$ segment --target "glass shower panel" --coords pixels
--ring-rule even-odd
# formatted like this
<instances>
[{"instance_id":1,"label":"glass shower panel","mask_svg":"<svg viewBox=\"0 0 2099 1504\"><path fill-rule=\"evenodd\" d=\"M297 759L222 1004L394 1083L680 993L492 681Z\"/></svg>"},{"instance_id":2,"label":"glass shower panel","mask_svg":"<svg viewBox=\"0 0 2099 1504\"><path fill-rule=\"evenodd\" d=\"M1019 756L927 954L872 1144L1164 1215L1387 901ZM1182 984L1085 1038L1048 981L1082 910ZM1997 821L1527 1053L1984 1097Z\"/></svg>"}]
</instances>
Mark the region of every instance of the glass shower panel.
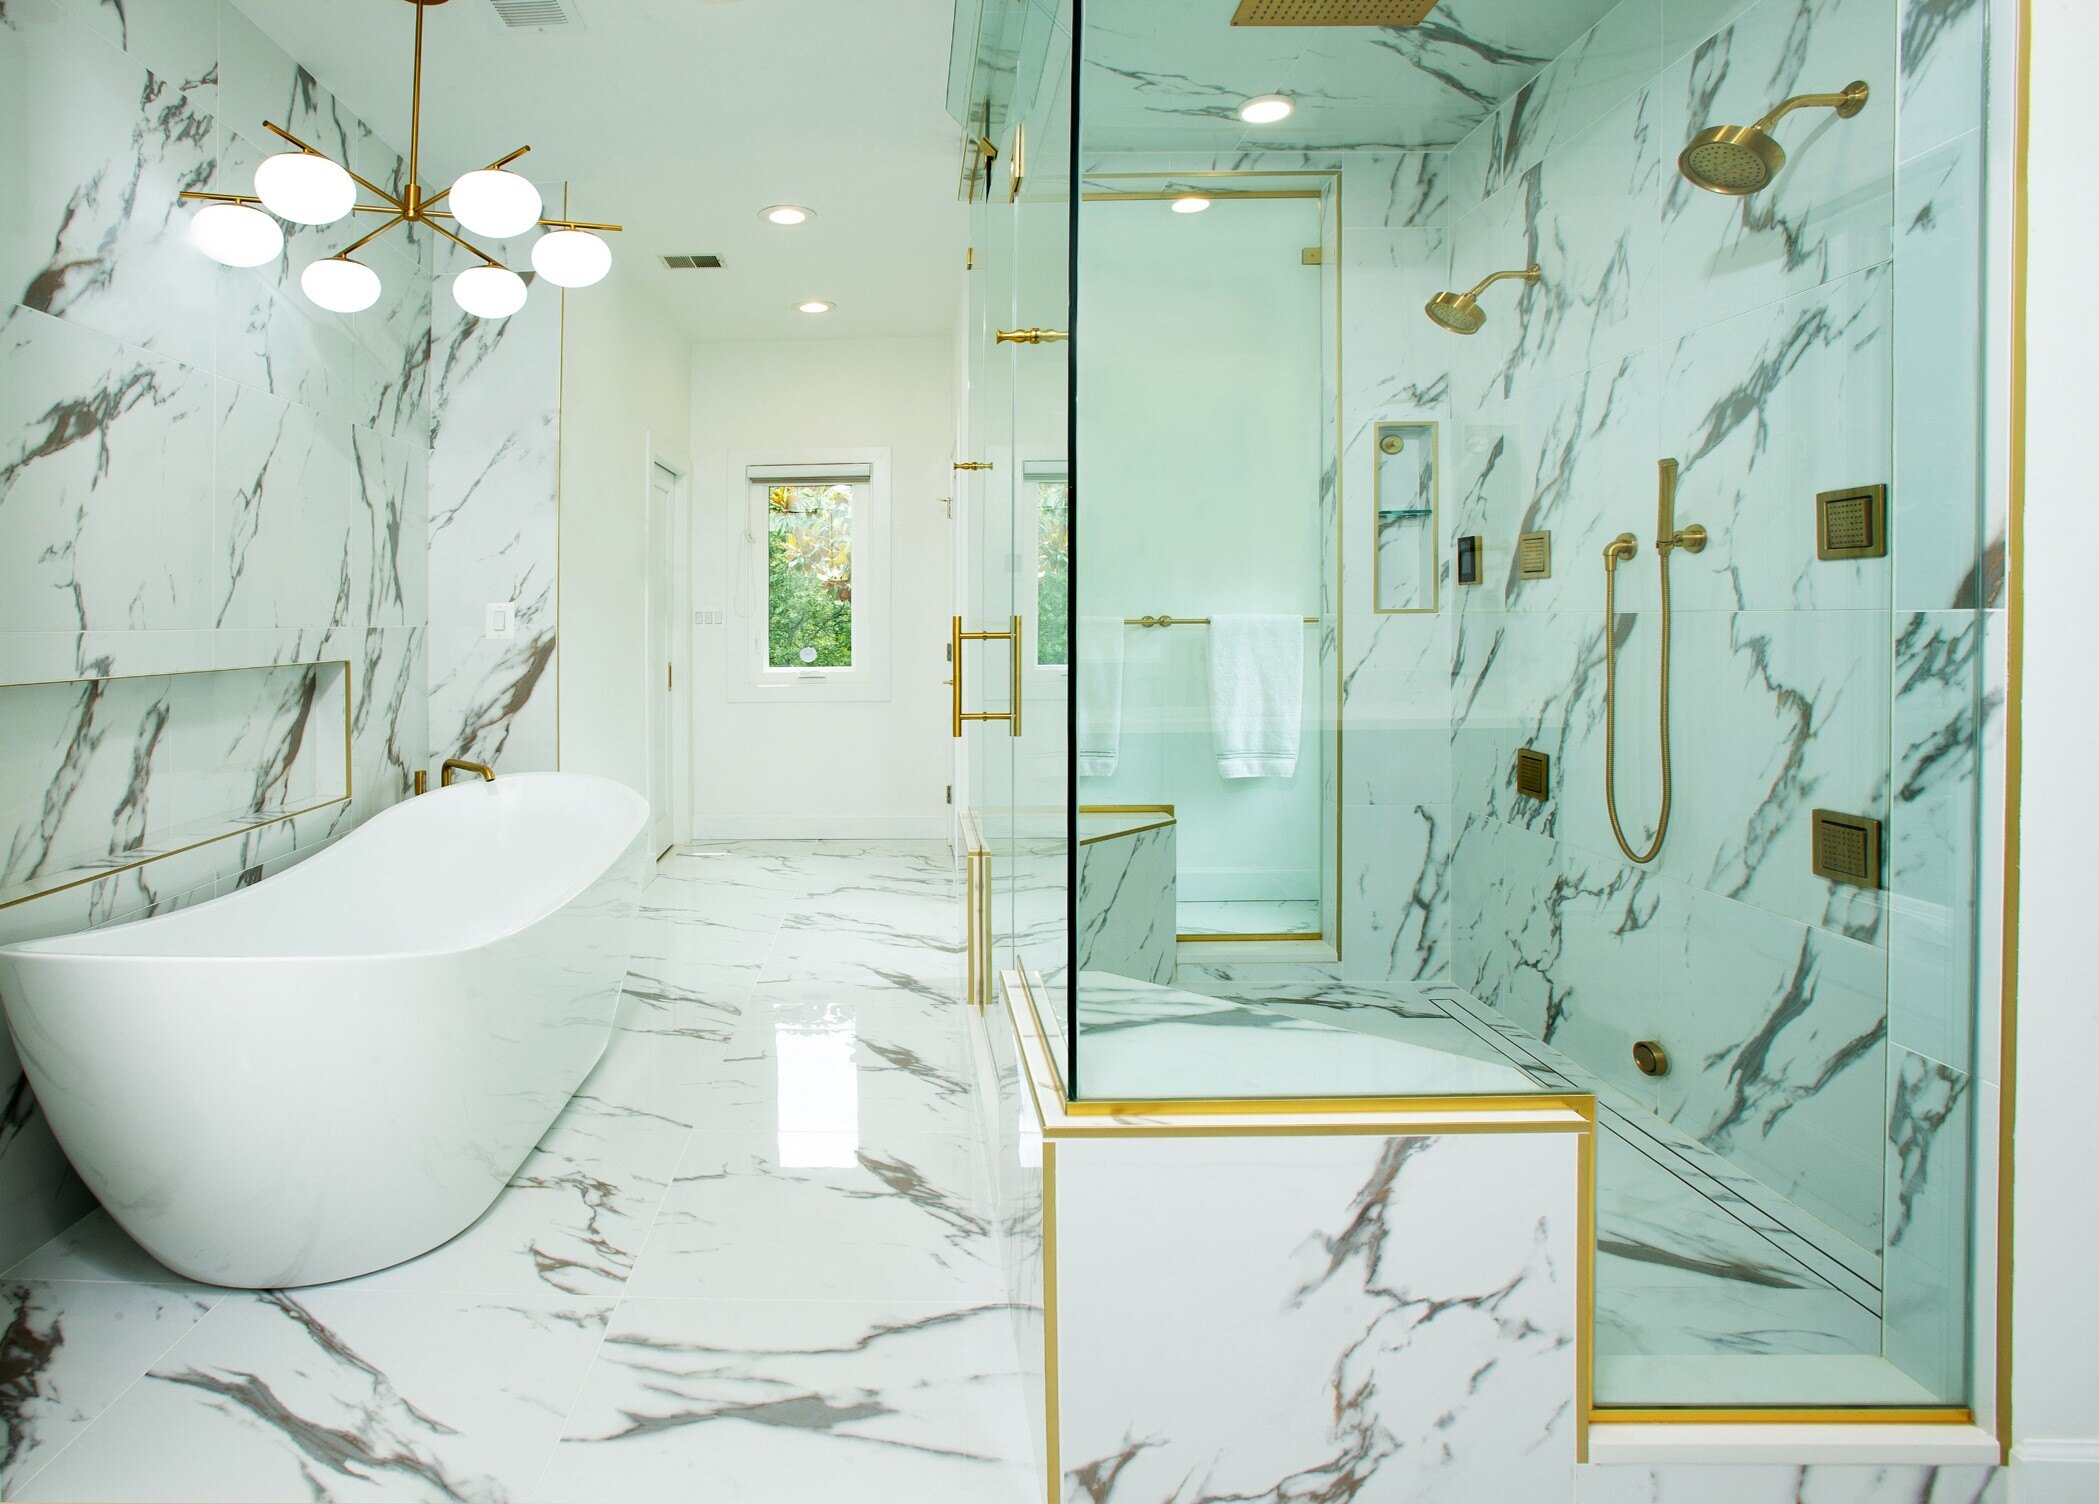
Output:
<instances>
[{"instance_id":1,"label":"glass shower panel","mask_svg":"<svg viewBox=\"0 0 2099 1504\"><path fill-rule=\"evenodd\" d=\"M1981 864L2002 514L1983 461L1989 170L1984 7L1945 29L1908 29L1881 0L1752 0L1673 26L1661 0L1439 7L1434 27L1252 26L1142 0L1088 0L1080 37L1074 664L1080 957L1074 1047L1086 1094L1127 1098L1563 1091L1597 1100L1595 1396L1607 1407L1958 1408L1977 1388L1969 1304L1985 923ZM1220 619L1296 612L1306 620L1297 786L1220 776L1232 674L1210 645ZM1302 906L1258 933L1321 935L1332 955L1211 951L1188 916L1221 893ZM1168 851L1182 945L1163 957L1130 943L1132 903L1152 900L1136 838ZM1790 99L1755 167L1678 158L1711 127L1758 120ZM1297 105L1286 121L1249 126L1230 106L1279 89Z\"/></svg>"}]
</instances>

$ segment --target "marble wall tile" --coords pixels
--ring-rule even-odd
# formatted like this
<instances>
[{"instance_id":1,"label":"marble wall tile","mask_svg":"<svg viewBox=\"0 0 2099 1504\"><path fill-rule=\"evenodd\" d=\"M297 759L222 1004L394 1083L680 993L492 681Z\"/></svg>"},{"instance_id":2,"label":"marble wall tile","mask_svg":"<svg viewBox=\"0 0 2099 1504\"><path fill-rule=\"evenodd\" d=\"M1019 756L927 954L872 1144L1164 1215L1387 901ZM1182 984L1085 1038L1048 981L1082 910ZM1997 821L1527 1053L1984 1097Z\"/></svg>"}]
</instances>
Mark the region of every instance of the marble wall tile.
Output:
<instances>
[{"instance_id":1,"label":"marble wall tile","mask_svg":"<svg viewBox=\"0 0 2099 1504\"><path fill-rule=\"evenodd\" d=\"M354 498L361 495L350 426L252 388L221 381L217 401L219 454L214 491L214 534L219 557L215 560L213 626L222 628L323 627L352 624L364 603L357 586L371 565L372 533L353 520Z\"/></svg>"},{"instance_id":2,"label":"marble wall tile","mask_svg":"<svg viewBox=\"0 0 2099 1504\"><path fill-rule=\"evenodd\" d=\"M1894 553L1894 603L1899 610L1973 609L1998 604L2002 596L2002 550L1985 551L1982 538L1984 372L1983 247L1985 142L1981 130L1971 130L1940 147L1906 160L1897 168L1896 276L1892 331L1895 350L1891 545Z\"/></svg>"},{"instance_id":3,"label":"marble wall tile","mask_svg":"<svg viewBox=\"0 0 2099 1504\"><path fill-rule=\"evenodd\" d=\"M1408 1139L1367 1137L1062 1143L1056 1155L1063 1493L1068 1504L1341 1491L1366 1497L1563 1500L1571 1498L1573 1441L1568 1397L1574 1381L1573 1136L1467 1135ZM1230 1211L1251 1201L1264 1209L1253 1224Z\"/></svg>"},{"instance_id":4,"label":"marble wall tile","mask_svg":"<svg viewBox=\"0 0 2099 1504\"><path fill-rule=\"evenodd\" d=\"M196 629L210 624L211 520L208 498L214 446L213 386L209 377L91 330L17 305L0 312L0 532L0 633Z\"/></svg>"},{"instance_id":5,"label":"marble wall tile","mask_svg":"<svg viewBox=\"0 0 2099 1504\"><path fill-rule=\"evenodd\" d=\"M1670 908L1675 918L1661 960L1662 995L1670 1000L1658 1036L1670 1052L1670 1071L1659 1080L1661 1116L1865 1248L1882 1246L1880 1141L1885 1113L1887 959L1879 949L1700 891L1676 888Z\"/></svg>"},{"instance_id":6,"label":"marble wall tile","mask_svg":"<svg viewBox=\"0 0 2099 1504\"><path fill-rule=\"evenodd\" d=\"M1677 751L1674 826L1657 864L1665 874L1723 896L1876 945L1885 944L1883 894L1818 877L1811 868L1811 816L1818 807L1887 820L1890 692L1886 615L1869 611L1698 612L1677 616L1673 698L1677 725L1697 729Z\"/></svg>"},{"instance_id":7,"label":"marble wall tile","mask_svg":"<svg viewBox=\"0 0 2099 1504\"><path fill-rule=\"evenodd\" d=\"M1977 860L1985 717L1996 707L1984 704L1984 622L1977 613L1916 611L1896 617L1891 794L1886 840L1890 1037L1897 1045L1969 1069L1975 1046L1978 878Z\"/></svg>"},{"instance_id":8,"label":"marble wall tile","mask_svg":"<svg viewBox=\"0 0 2099 1504\"><path fill-rule=\"evenodd\" d=\"M1989 7L1985 0L1900 0L1898 62L1901 93L1897 160L1906 163L1975 128L1985 116Z\"/></svg>"},{"instance_id":9,"label":"marble wall tile","mask_svg":"<svg viewBox=\"0 0 2099 1504\"><path fill-rule=\"evenodd\" d=\"M1082 841L1079 852L1076 899L1078 962L1081 971L1098 971L1160 984L1172 982L1176 962L1177 860L1174 826L1168 824L1151 829Z\"/></svg>"},{"instance_id":10,"label":"marble wall tile","mask_svg":"<svg viewBox=\"0 0 2099 1504\"><path fill-rule=\"evenodd\" d=\"M1789 156L1783 171L1765 191L1742 199L1701 191L1672 170L1663 185L1660 251L1663 331L1677 335L1887 260L1893 217L1895 0L1759 0L1725 27L1664 69L1657 125L1669 159L1702 128L1754 121L1789 94L1837 91L1856 78L1869 83L1873 98L1858 116L1843 121L1827 110L1790 118L1776 131Z\"/></svg>"},{"instance_id":11,"label":"marble wall tile","mask_svg":"<svg viewBox=\"0 0 2099 1504\"><path fill-rule=\"evenodd\" d=\"M1427 981L1446 979L1451 966L1452 902L1450 871L1451 809L1444 803L1382 803L1346 808L1344 816L1351 845L1344 848L1345 867L1341 909L1342 975L1351 979Z\"/></svg>"},{"instance_id":12,"label":"marble wall tile","mask_svg":"<svg viewBox=\"0 0 2099 1504\"><path fill-rule=\"evenodd\" d=\"M1680 461L1676 525L1705 525L1710 539L1702 553L1677 555L1672 572L1679 609L1808 609L1886 607L1891 564L1887 558L1828 561L1817 559L1815 496L1822 491L1888 482L1892 468L1893 358L1891 271L1885 264L1740 316L1704 325L1674 342L1663 383L1660 454ZM1633 522L1645 538L1653 527Z\"/></svg>"},{"instance_id":13,"label":"marble wall tile","mask_svg":"<svg viewBox=\"0 0 2099 1504\"><path fill-rule=\"evenodd\" d=\"M1553 59L1538 75L1513 93L1481 129L1487 132L1488 160L1487 191L1496 191L1580 133L1622 101L1644 88L1660 71L1661 0L1621 0L1584 35Z\"/></svg>"},{"instance_id":14,"label":"marble wall tile","mask_svg":"<svg viewBox=\"0 0 2099 1504\"><path fill-rule=\"evenodd\" d=\"M0 90L16 103L0 121L0 160L8 164L0 184L0 285L8 301L80 324L147 351L209 370L213 354L213 313L209 281L198 276L178 192L210 185L217 80L202 77L189 87L149 72L51 0L11 4L0 24Z\"/></svg>"},{"instance_id":15,"label":"marble wall tile","mask_svg":"<svg viewBox=\"0 0 2099 1504\"><path fill-rule=\"evenodd\" d=\"M1967 1338L1964 1305L1970 1282L1971 1146L1976 1093L1971 1075L1901 1048L1889 1051L1887 1118L1885 1309L1884 1351L1901 1370L1950 1403L1968 1394Z\"/></svg>"}]
</instances>

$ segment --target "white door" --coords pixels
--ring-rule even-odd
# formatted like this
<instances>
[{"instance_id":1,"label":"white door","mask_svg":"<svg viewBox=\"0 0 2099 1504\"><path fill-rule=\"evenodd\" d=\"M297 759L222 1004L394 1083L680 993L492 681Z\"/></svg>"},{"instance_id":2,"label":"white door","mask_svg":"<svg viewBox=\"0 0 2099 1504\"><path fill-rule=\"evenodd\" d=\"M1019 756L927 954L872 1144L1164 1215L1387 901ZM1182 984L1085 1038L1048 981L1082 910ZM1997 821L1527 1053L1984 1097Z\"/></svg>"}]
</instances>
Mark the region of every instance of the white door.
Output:
<instances>
[{"instance_id":1,"label":"white door","mask_svg":"<svg viewBox=\"0 0 2099 1504\"><path fill-rule=\"evenodd\" d=\"M677 590L677 502L681 487L679 475L658 463L651 468L647 526L646 627L651 680L648 722L649 795L653 814L655 845L659 855L675 844L674 791L675 787L674 748L678 740L674 733L683 686L676 683L675 629L682 613Z\"/></svg>"}]
</instances>

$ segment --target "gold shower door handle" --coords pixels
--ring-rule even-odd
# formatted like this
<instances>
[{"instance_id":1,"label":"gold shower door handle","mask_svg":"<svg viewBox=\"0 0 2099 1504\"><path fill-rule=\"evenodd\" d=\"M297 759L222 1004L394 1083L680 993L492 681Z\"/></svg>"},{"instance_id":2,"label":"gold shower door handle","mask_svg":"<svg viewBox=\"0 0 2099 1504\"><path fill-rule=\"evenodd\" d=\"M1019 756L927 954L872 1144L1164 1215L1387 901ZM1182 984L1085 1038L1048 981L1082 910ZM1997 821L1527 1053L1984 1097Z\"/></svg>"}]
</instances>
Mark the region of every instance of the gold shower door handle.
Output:
<instances>
[{"instance_id":1,"label":"gold shower door handle","mask_svg":"<svg viewBox=\"0 0 2099 1504\"><path fill-rule=\"evenodd\" d=\"M965 631L960 615L952 617L950 655L954 671L948 682L951 688L951 725L953 738L961 738L965 722L1006 721L1012 736L1018 738L1022 733L1022 711L1023 632L1022 617L1010 617L1010 629L1003 631ZM1007 712L969 712L964 709L963 643L975 641L1005 641L1010 643L1012 670L1012 708Z\"/></svg>"},{"instance_id":2,"label":"gold shower door handle","mask_svg":"<svg viewBox=\"0 0 2099 1504\"><path fill-rule=\"evenodd\" d=\"M1069 336L1067 331L1038 328L1028 328L1015 330L1000 330L995 332L995 343L1008 343L1033 345L1067 340Z\"/></svg>"}]
</instances>

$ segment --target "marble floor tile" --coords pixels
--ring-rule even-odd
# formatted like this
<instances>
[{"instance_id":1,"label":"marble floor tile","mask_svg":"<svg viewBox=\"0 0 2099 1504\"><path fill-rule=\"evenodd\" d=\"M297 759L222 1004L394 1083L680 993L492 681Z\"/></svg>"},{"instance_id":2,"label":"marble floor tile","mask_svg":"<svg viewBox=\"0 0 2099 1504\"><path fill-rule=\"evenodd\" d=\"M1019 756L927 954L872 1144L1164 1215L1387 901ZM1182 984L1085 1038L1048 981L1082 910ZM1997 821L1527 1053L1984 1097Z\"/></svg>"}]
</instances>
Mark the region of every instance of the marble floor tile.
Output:
<instances>
[{"instance_id":1,"label":"marble floor tile","mask_svg":"<svg viewBox=\"0 0 2099 1504\"><path fill-rule=\"evenodd\" d=\"M524 1496L545 1465L602 1335L607 1309L479 1296L319 1288L291 1293L239 1293L222 1300L69 1446L9 1497L26 1500L278 1501L296 1498L387 1501L501 1500Z\"/></svg>"},{"instance_id":2,"label":"marble floor tile","mask_svg":"<svg viewBox=\"0 0 2099 1504\"><path fill-rule=\"evenodd\" d=\"M197 1286L0 1280L0 1330L4 1330L4 1353L0 1362L0 1495L16 1499L32 1477L74 1440L148 1368L211 1310L223 1292Z\"/></svg>"},{"instance_id":3,"label":"marble floor tile","mask_svg":"<svg viewBox=\"0 0 2099 1504\"><path fill-rule=\"evenodd\" d=\"M1021 1504L1040 1495L1029 1469L1019 1374L1005 1305L711 1300L627 1300L618 1307L537 1496L566 1504L681 1504L687 1500L822 1504L841 1499L910 1500L920 1504Z\"/></svg>"},{"instance_id":4,"label":"marble floor tile","mask_svg":"<svg viewBox=\"0 0 2099 1504\"><path fill-rule=\"evenodd\" d=\"M997 1246L977 1185L980 1171L973 1142L958 1135L901 1135L882 1143L861 1143L856 1132L818 1127L770 1134L702 1131L694 1136L627 1288L630 1297L737 1296L779 1300L870 1299L995 1301L1003 1297Z\"/></svg>"}]
</instances>

